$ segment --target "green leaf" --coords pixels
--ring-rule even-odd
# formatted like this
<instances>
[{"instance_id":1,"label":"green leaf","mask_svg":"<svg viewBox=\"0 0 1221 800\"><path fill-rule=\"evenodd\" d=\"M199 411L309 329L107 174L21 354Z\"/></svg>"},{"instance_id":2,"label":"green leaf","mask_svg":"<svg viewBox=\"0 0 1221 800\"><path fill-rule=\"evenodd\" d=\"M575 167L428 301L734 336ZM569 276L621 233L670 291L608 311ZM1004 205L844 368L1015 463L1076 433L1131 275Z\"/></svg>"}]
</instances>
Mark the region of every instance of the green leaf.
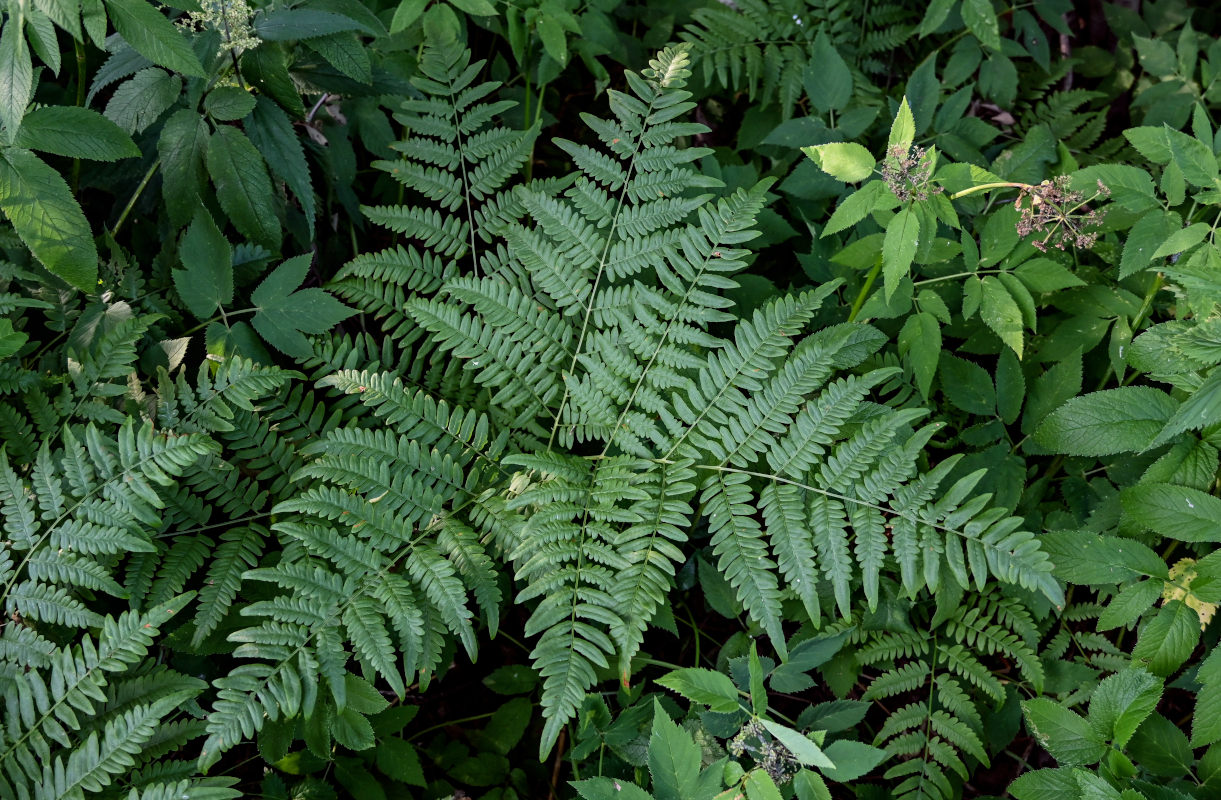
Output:
<instances>
[{"instance_id":1,"label":"green leaf","mask_svg":"<svg viewBox=\"0 0 1221 800\"><path fill-rule=\"evenodd\" d=\"M394 35L406 29L421 15L430 0L401 0L392 18L389 33Z\"/></svg>"},{"instance_id":2,"label":"green leaf","mask_svg":"<svg viewBox=\"0 0 1221 800\"><path fill-rule=\"evenodd\" d=\"M990 416L995 412L995 390L992 380L987 371L973 362L943 352L939 364L941 390L953 405L969 413Z\"/></svg>"},{"instance_id":3,"label":"green leaf","mask_svg":"<svg viewBox=\"0 0 1221 800\"><path fill-rule=\"evenodd\" d=\"M905 208L900 211L887 223L882 252L885 298L889 300L897 288L900 280L907 276L920 243L920 224L918 214L911 208Z\"/></svg>"},{"instance_id":4,"label":"green leaf","mask_svg":"<svg viewBox=\"0 0 1221 800\"><path fill-rule=\"evenodd\" d=\"M1013 274L1027 286L1032 292L1045 293L1067 288L1087 285L1061 264L1046 258L1037 258L1025 262L1013 270Z\"/></svg>"},{"instance_id":5,"label":"green leaf","mask_svg":"<svg viewBox=\"0 0 1221 800\"><path fill-rule=\"evenodd\" d=\"M140 156L141 152L129 135L115 123L93 110L70 106L42 106L26 115L15 146L71 158L80 158L98 161L111 161Z\"/></svg>"},{"instance_id":6,"label":"green leaf","mask_svg":"<svg viewBox=\"0 0 1221 800\"><path fill-rule=\"evenodd\" d=\"M483 684L497 694L506 695L522 694L530 691L537 685L539 677L536 671L525 665L507 665L496 669L482 680Z\"/></svg>"},{"instance_id":7,"label":"green leaf","mask_svg":"<svg viewBox=\"0 0 1221 800\"><path fill-rule=\"evenodd\" d=\"M360 83L368 84L372 82L372 64L367 48L356 35L350 32L343 32L306 40L306 46L318 53L340 72L350 78Z\"/></svg>"},{"instance_id":8,"label":"green leaf","mask_svg":"<svg viewBox=\"0 0 1221 800\"><path fill-rule=\"evenodd\" d=\"M1179 778L1192 773L1196 761L1186 734L1170 720L1159 714L1153 714L1140 727L1128 744L1127 752L1144 770L1154 775L1166 778Z\"/></svg>"},{"instance_id":9,"label":"green leaf","mask_svg":"<svg viewBox=\"0 0 1221 800\"><path fill-rule=\"evenodd\" d=\"M1013 424L1019 417L1025 396L1025 379L1020 362L1012 350L1005 350L999 355L995 378L995 386L997 405L997 413L1006 424Z\"/></svg>"},{"instance_id":10,"label":"green leaf","mask_svg":"<svg viewBox=\"0 0 1221 800\"><path fill-rule=\"evenodd\" d=\"M1076 796L1080 791L1071 768L1062 767L1054 769L1041 769L1022 774L1010 785L1008 790L1015 800L1065 800Z\"/></svg>"},{"instance_id":11,"label":"green leaf","mask_svg":"<svg viewBox=\"0 0 1221 800\"><path fill-rule=\"evenodd\" d=\"M1070 400L1048 416L1035 432L1035 442L1052 452L1076 456L1105 456L1123 452L1140 452L1146 449L1173 414L1178 404L1164 392L1150 387L1125 387L1082 395Z\"/></svg>"},{"instance_id":12,"label":"green leaf","mask_svg":"<svg viewBox=\"0 0 1221 800\"><path fill-rule=\"evenodd\" d=\"M1160 212L1143 215L1132 227L1126 240L1120 261L1119 277L1122 279L1147 268L1153 261L1155 252L1159 251L1163 242L1167 241L1181 226L1180 219L1176 213Z\"/></svg>"},{"instance_id":13,"label":"green leaf","mask_svg":"<svg viewBox=\"0 0 1221 800\"><path fill-rule=\"evenodd\" d=\"M1109 677L1100 684L1091 698L1088 715L1088 720L1100 737L1105 741L1113 742L1116 747L1123 749L1141 724L1154 710L1161 697L1163 688L1161 681L1149 672L1139 668L1125 670Z\"/></svg>"},{"instance_id":14,"label":"green leaf","mask_svg":"<svg viewBox=\"0 0 1221 800\"><path fill-rule=\"evenodd\" d=\"M1154 252L1152 256L1153 260L1189 250L1208 236L1211 231L1211 225L1204 223L1197 223L1175 231L1168 237L1161 244Z\"/></svg>"},{"instance_id":15,"label":"green leaf","mask_svg":"<svg viewBox=\"0 0 1221 800\"><path fill-rule=\"evenodd\" d=\"M16 135L21 125L24 114L33 94L33 65L20 22L20 18L9 15L0 32L0 120L6 128L10 138Z\"/></svg>"},{"instance_id":16,"label":"green leaf","mask_svg":"<svg viewBox=\"0 0 1221 800\"><path fill-rule=\"evenodd\" d=\"M208 170L216 187L217 198L236 228L244 235L273 250L280 245L281 230L274 200L274 194L262 157L247 137L235 127L221 125L208 140L206 159Z\"/></svg>"},{"instance_id":17,"label":"green leaf","mask_svg":"<svg viewBox=\"0 0 1221 800\"><path fill-rule=\"evenodd\" d=\"M296 118L302 118L307 114L295 84L288 70L286 54L283 47L273 42L265 42L258 47L243 53L240 62L242 74L250 85L269 97Z\"/></svg>"},{"instance_id":18,"label":"green leaf","mask_svg":"<svg viewBox=\"0 0 1221 800\"><path fill-rule=\"evenodd\" d=\"M1200 638L1199 618L1196 612L1177 599L1168 602L1161 608L1156 616L1142 627L1131 657L1136 662L1143 662L1153 674L1164 677L1173 673L1190 657Z\"/></svg>"},{"instance_id":19,"label":"green leaf","mask_svg":"<svg viewBox=\"0 0 1221 800\"><path fill-rule=\"evenodd\" d=\"M1119 497L1125 513L1134 521L1161 535L1188 542L1221 542L1221 499L1193 488L1163 483L1147 483L1125 488Z\"/></svg>"},{"instance_id":20,"label":"green leaf","mask_svg":"<svg viewBox=\"0 0 1221 800\"><path fill-rule=\"evenodd\" d=\"M842 201L830 218L821 234L824 237L844 230L860 222L877 208L890 206L894 201L894 197L884 182L879 180L866 183Z\"/></svg>"},{"instance_id":21,"label":"green leaf","mask_svg":"<svg viewBox=\"0 0 1221 800\"><path fill-rule=\"evenodd\" d=\"M1023 352L1023 319L1020 307L1006 288L995 276L989 275L982 279L982 295L980 311L981 319L1020 359Z\"/></svg>"},{"instance_id":22,"label":"green leaf","mask_svg":"<svg viewBox=\"0 0 1221 800\"><path fill-rule=\"evenodd\" d=\"M657 680L658 684L675 692L696 703L709 706L711 710L721 712L732 712L740 708L738 692L731 679L722 673L702 668L685 668L672 671Z\"/></svg>"},{"instance_id":23,"label":"green leaf","mask_svg":"<svg viewBox=\"0 0 1221 800\"><path fill-rule=\"evenodd\" d=\"M1218 175L1218 163L1211 147L1188 135L1166 125L1164 131L1173 161L1182 170L1183 176L1189 184L1204 188L1213 188Z\"/></svg>"},{"instance_id":24,"label":"green leaf","mask_svg":"<svg viewBox=\"0 0 1221 800\"><path fill-rule=\"evenodd\" d=\"M821 145L802 147L801 150L827 173L836 179L848 183L854 183L864 180L872 175L876 162L867 149L861 145L854 143L829 143Z\"/></svg>"},{"instance_id":25,"label":"green leaf","mask_svg":"<svg viewBox=\"0 0 1221 800\"><path fill-rule=\"evenodd\" d=\"M213 89L204 99L204 109L213 119L221 121L232 121L239 120L247 116L255 108L256 99L255 95L236 86L220 86Z\"/></svg>"},{"instance_id":26,"label":"green leaf","mask_svg":"<svg viewBox=\"0 0 1221 800\"><path fill-rule=\"evenodd\" d=\"M617 780L605 777L598 777L577 781L572 781L570 784L584 800L655 800L652 796L638 786L626 780Z\"/></svg>"},{"instance_id":27,"label":"green leaf","mask_svg":"<svg viewBox=\"0 0 1221 800\"><path fill-rule=\"evenodd\" d=\"M1189 430L1199 430L1213 425L1221 420L1221 368L1215 368L1197 389L1183 401L1149 447L1155 447L1168 442L1176 436Z\"/></svg>"},{"instance_id":28,"label":"green leaf","mask_svg":"<svg viewBox=\"0 0 1221 800\"><path fill-rule=\"evenodd\" d=\"M171 223L176 228L190 220L201 201L201 193L206 180L205 156L209 134L207 123L199 114L190 109L180 109L168 118L162 129L158 142L158 153L160 158L162 177L162 193Z\"/></svg>"},{"instance_id":29,"label":"green leaf","mask_svg":"<svg viewBox=\"0 0 1221 800\"><path fill-rule=\"evenodd\" d=\"M314 192L312 186L309 167L302 145L288 115L277 104L265 97L259 97L256 107L246 123L246 132L251 142L263 156L274 175L284 181L300 204L311 237L313 237L317 212Z\"/></svg>"},{"instance_id":30,"label":"green leaf","mask_svg":"<svg viewBox=\"0 0 1221 800\"><path fill-rule=\"evenodd\" d=\"M995 51L1001 51L998 19L992 4L991 0L963 0L961 11L963 21L971 32L979 40L981 44Z\"/></svg>"},{"instance_id":31,"label":"green leaf","mask_svg":"<svg viewBox=\"0 0 1221 800\"><path fill-rule=\"evenodd\" d=\"M537 30L545 51L549 56L561 66L565 66L568 61L569 54L566 33L560 22L553 17L545 14L540 14L537 20ZM494 9L489 13L495 13Z\"/></svg>"},{"instance_id":32,"label":"green leaf","mask_svg":"<svg viewBox=\"0 0 1221 800\"><path fill-rule=\"evenodd\" d=\"M654 715L652 729L648 747L648 766L652 781L653 794L656 800L687 800L695 795L699 779L701 751L690 735L678 727L663 710L659 701L655 699L653 705Z\"/></svg>"},{"instance_id":33,"label":"green leaf","mask_svg":"<svg viewBox=\"0 0 1221 800\"><path fill-rule=\"evenodd\" d=\"M268 41L287 41L304 40L346 31L363 30L367 33L375 33L367 28L363 23L343 15L317 9L303 8L281 8L264 14L255 21L255 32L259 38Z\"/></svg>"},{"instance_id":34,"label":"green leaf","mask_svg":"<svg viewBox=\"0 0 1221 800\"><path fill-rule=\"evenodd\" d=\"M904 97L891 127L888 140L888 148L902 147L905 151L910 146L915 136L915 125L913 116L906 97Z\"/></svg>"},{"instance_id":35,"label":"green leaf","mask_svg":"<svg viewBox=\"0 0 1221 800\"><path fill-rule=\"evenodd\" d=\"M753 712L757 715L765 713L768 707L768 697L764 685L765 676L758 653L757 643L752 639L748 656L749 693Z\"/></svg>"},{"instance_id":36,"label":"green leaf","mask_svg":"<svg viewBox=\"0 0 1221 800\"><path fill-rule=\"evenodd\" d=\"M747 800L782 800L782 796L774 781L768 773L761 768L755 768L748 773L743 783Z\"/></svg>"},{"instance_id":37,"label":"green leaf","mask_svg":"<svg viewBox=\"0 0 1221 800\"><path fill-rule=\"evenodd\" d=\"M179 256L184 268L173 272L174 285L185 305L197 319L208 320L215 312L233 301L233 282L232 249L205 209L201 207L196 211L194 220L183 236L179 250Z\"/></svg>"},{"instance_id":38,"label":"green leaf","mask_svg":"<svg viewBox=\"0 0 1221 800\"><path fill-rule=\"evenodd\" d=\"M494 5L488 0L448 0L453 6L466 13L478 16L493 16L498 13ZM545 2L543 8L547 8Z\"/></svg>"},{"instance_id":39,"label":"green leaf","mask_svg":"<svg viewBox=\"0 0 1221 800\"><path fill-rule=\"evenodd\" d=\"M105 116L128 133L141 132L153 124L169 108L178 100L182 87L182 79L154 66L139 72L119 86L111 96L104 112Z\"/></svg>"},{"instance_id":40,"label":"green leaf","mask_svg":"<svg viewBox=\"0 0 1221 800\"><path fill-rule=\"evenodd\" d=\"M831 42L824 31L820 28L811 51L810 59L804 73L804 87L813 106L823 113L833 110L842 110L851 100L853 88L853 80L850 68Z\"/></svg>"},{"instance_id":41,"label":"green leaf","mask_svg":"<svg viewBox=\"0 0 1221 800\"><path fill-rule=\"evenodd\" d=\"M97 290L97 253L89 224L66 183L58 172L26 150L10 148L0 152L0 207L35 258L51 272L82 291L92 292Z\"/></svg>"},{"instance_id":42,"label":"green leaf","mask_svg":"<svg viewBox=\"0 0 1221 800\"><path fill-rule=\"evenodd\" d=\"M836 782L847 783L867 774L882 762L886 756L886 751L857 741L847 740L836 740L824 749L826 755L836 766L822 769L825 777Z\"/></svg>"},{"instance_id":43,"label":"green leaf","mask_svg":"<svg viewBox=\"0 0 1221 800\"><path fill-rule=\"evenodd\" d=\"M118 33L138 52L154 63L176 72L195 77L205 77L205 69L184 36L162 13L143 0L105 0L108 16Z\"/></svg>"},{"instance_id":44,"label":"green leaf","mask_svg":"<svg viewBox=\"0 0 1221 800\"><path fill-rule=\"evenodd\" d=\"M836 765L815 743L806 736L797 731L775 722L761 718L760 723L773 737L785 747L803 764L820 768L829 777L833 777L830 771L834 769Z\"/></svg>"},{"instance_id":45,"label":"green leaf","mask_svg":"<svg viewBox=\"0 0 1221 800\"><path fill-rule=\"evenodd\" d=\"M1099 617L1097 626L1099 631L1111 630L1117 627L1126 627L1132 624L1161 597L1164 585L1161 580L1145 580L1131 584L1122 590L1108 602Z\"/></svg>"},{"instance_id":46,"label":"green leaf","mask_svg":"<svg viewBox=\"0 0 1221 800\"><path fill-rule=\"evenodd\" d=\"M19 351L24 345L28 339L28 334L15 330L11 319L5 318L0 318L0 360L7 359Z\"/></svg>"},{"instance_id":47,"label":"green leaf","mask_svg":"<svg viewBox=\"0 0 1221 800\"><path fill-rule=\"evenodd\" d=\"M792 780L797 800L832 800L832 795L821 775L802 768Z\"/></svg>"},{"instance_id":48,"label":"green leaf","mask_svg":"<svg viewBox=\"0 0 1221 800\"><path fill-rule=\"evenodd\" d=\"M1039 744L1063 765L1082 766L1095 763L1101 759L1107 749L1105 744L1084 718L1048 698L1035 698L1021 702L1029 728Z\"/></svg>"},{"instance_id":49,"label":"green leaf","mask_svg":"<svg viewBox=\"0 0 1221 800\"><path fill-rule=\"evenodd\" d=\"M917 386L923 398L928 399L940 358L942 340L941 329L935 317L926 311L909 316L900 332L898 342L900 356L907 358L911 365Z\"/></svg>"},{"instance_id":50,"label":"green leaf","mask_svg":"<svg viewBox=\"0 0 1221 800\"><path fill-rule=\"evenodd\" d=\"M1162 559L1149 547L1134 540L1096 534L1086 531L1054 531L1042 536L1043 547L1056 565L1055 574L1067 582L1086 585L1115 585L1138 578L1153 577L1164 581L1169 572Z\"/></svg>"},{"instance_id":51,"label":"green leaf","mask_svg":"<svg viewBox=\"0 0 1221 800\"><path fill-rule=\"evenodd\" d=\"M269 344L287 354L303 358L311 354L312 350L304 334L319 334L328 332L340 322L356 313L320 288L299 289L309 268L311 256L307 254L286 260L264 279L252 295L252 300L258 310L252 321L254 328Z\"/></svg>"},{"instance_id":52,"label":"green leaf","mask_svg":"<svg viewBox=\"0 0 1221 800\"><path fill-rule=\"evenodd\" d=\"M1200 747L1221 741L1221 648L1214 648L1201 664L1196 679L1202 685L1198 693L1195 712L1193 716L1191 746Z\"/></svg>"}]
</instances>

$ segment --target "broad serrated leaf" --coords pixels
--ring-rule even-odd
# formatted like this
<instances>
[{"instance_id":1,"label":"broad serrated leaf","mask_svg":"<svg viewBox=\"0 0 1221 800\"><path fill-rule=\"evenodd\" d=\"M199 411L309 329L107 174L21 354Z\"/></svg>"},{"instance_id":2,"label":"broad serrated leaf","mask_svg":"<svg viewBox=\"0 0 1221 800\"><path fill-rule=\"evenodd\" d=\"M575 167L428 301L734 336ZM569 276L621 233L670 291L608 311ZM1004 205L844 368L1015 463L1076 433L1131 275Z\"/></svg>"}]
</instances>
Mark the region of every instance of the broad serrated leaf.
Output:
<instances>
[{"instance_id":1,"label":"broad serrated leaf","mask_svg":"<svg viewBox=\"0 0 1221 800\"><path fill-rule=\"evenodd\" d=\"M260 97L246 125L246 132L251 142L263 156L274 175L284 181L301 205L312 238L314 232L315 219L317 215L315 197L311 182L309 167L304 150L288 115L271 100L265 97Z\"/></svg>"},{"instance_id":2,"label":"broad serrated leaf","mask_svg":"<svg viewBox=\"0 0 1221 800\"><path fill-rule=\"evenodd\" d=\"M994 51L1001 51L1001 45L997 15L990 0L963 0L961 11L963 21L971 33L975 35L982 45Z\"/></svg>"},{"instance_id":3,"label":"broad serrated leaf","mask_svg":"<svg viewBox=\"0 0 1221 800\"><path fill-rule=\"evenodd\" d=\"M19 236L36 258L51 272L82 291L92 292L97 289L97 253L89 223L66 183L59 173L28 151L16 148L9 148L0 153L0 206Z\"/></svg>"},{"instance_id":4,"label":"broad serrated leaf","mask_svg":"<svg viewBox=\"0 0 1221 800\"><path fill-rule=\"evenodd\" d=\"M16 142L17 146L71 158L80 158L98 161L111 161L140 156L141 152L127 132L98 112L89 109L69 106L43 106L27 114Z\"/></svg>"},{"instance_id":5,"label":"broad serrated leaf","mask_svg":"<svg viewBox=\"0 0 1221 800\"><path fill-rule=\"evenodd\" d=\"M1022 702L1022 708L1031 732L1040 745L1063 765L1080 766L1096 763L1106 751L1106 745L1084 718L1049 698L1035 698Z\"/></svg>"},{"instance_id":6,"label":"broad serrated leaf","mask_svg":"<svg viewBox=\"0 0 1221 800\"><path fill-rule=\"evenodd\" d=\"M194 219L181 240L179 256L184 268L173 272L174 285L185 305L197 319L208 320L215 312L231 303L233 298L233 281L232 248L205 209L201 207L196 211Z\"/></svg>"},{"instance_id":7,"label":"broad serrated leaf","mask_svg":"<svg viewBox=\"0 0 1221 800\"><path fill-rule=\"evenodd\" d=\"M1039 445L1053 452L1076 456L1105 456L1123 452L1139 452L1147 449L1179 405L1164 392L1150 387L1124 387L1075 397L1051 413L1036 430L1034 437Z\"/></svg>"},{"instance_id":8,"label":"broad serrated leaf","mask_svg":"<svg viewBox=\"0 0 1221 800\"><path fill-rule=\"evenodd\" d=\"M876 161L866 148L856 143L831 143L821 145L802 147L801 150L825 172L835 179L848 183L860 182L871 176L876 165Z\"/></svg>"},{"instance_id":9,"label":"broad serrated leaf","mask_svg":"<svg viewBox=\"0 0 1221 800\"><path fill-rule=\"evenodd\" d=\"M308 254L286 260L264 279L252 295L252 300L258 310L252 321L254 328L269 344L287 354L304 358L313 352L304 334L321 334L329 331L340 322L356 313L320 288L300 289L310 265L311 258Z\"/></svg>"},{"instance_id":10,"label":"broad serrated leaf","mask_svg":"<svg viewBox=\"0 0 1221 800\"><path fill-rule=\"evenodd\" d=\"M177 228L191 219L201 200L201 193L207 177L205 157L209 135L207 123L199 114L190 109L181 109L169 117L162 129L157 145L163 177L162 184L162 193L171 223Z\"/></svg>"},{"instance_id":11,"label":"broad serrated leaf","mask_svg":"<svg viewBox=\"0 0 1221 800\"><path fill-rule=\"evenodd\" d=\"M1194 650L1200 638L1199 618L1196 612L1180 601L1172 600L1162 607L1154 618L1142 626L1132 656L1134 662L1145 664L1154 675L1165 677L1173 673L1184 663Z\"/></svg>"},{"instance_id":12,"label":"broad serrated leaf","mask_svg":"<svg viewBox=\"0 0 1221 800\"><path fill-rule=\"evenodd\" d=\"M154 63L176 72L195 77L205 77L203 66L183 34L166 16L144 0L104 0L110 21L121 36L138 52Z\"/></svg>"},{"instance_id":13,"label":"broad serrated leaf","mask_svg":"<svg viewBox=\"0 0 1221 800\"><path fill-rule=\"evenodd\" d=\"M9 15L0 32L0 121L8 131L10 139L19 131L24 114L33 94L33 68L29 49L23 35L19 17Z\"/></svg>"},{"instance_id":14,"label":"broad serrated leaf","mask_svg":"<svg viewBox=\"0 0 1221 800\"><path fill-rule=\"evenodd\" d=\"M987 326L1021 359L1023 352L1023 316L1020 308L1004 284L993 275L983 277L980 316Z\"/></svg>"},{"instance_id":15,"label":"broad serrated leaf","mask_svg":"<svg viewBox=\"0 0 1221 800\"><path fill-rule=\"evenodd\" d=\"M208 170L216 187L217 199L236 228L244 235L273 250L280 246L281 230L272 186L262 157L247 137L235 127L223 125L217 128L208 141L206 160Z\"/></svg>"},{"instance_id":16,"label":"broad serrated leaf","mask_svg":"<svg viewBox=\"0 0 1221 800\"><path fill-rule=\"evenodd\" d=\"M182 87L181 77L153 67L142 70L120 85L111 96L104 111L105 116L128 133L138 133L152 125L179 97Z\"/></svg>"},{"instance_id":17,"label":"broad serrated leaf","mask_svg":"<svg viewBox=\"0 0 1221 800\"><path fill-rule=\"evenodd\" d=\"M1163 536L1190 542L1221 542L1221 499L1193 488L1165 483L1144 483L1124 489L1120 496L1123 509L1132 520Z\"/></svg>"},{"instance_id":18,"label":"broad serrated leaf","mask_svg":"<svg viewBox=\"0 0 1221 800\"><path fill-rule=\"evenodd\" d=\"M900 280L907 276L920 243L920 224L918 214L912 208L905 208L900 211L887 223L882 252L882 261L885 296L888 302L898 287Z\"/></svg>"},{"instance_id":19,"label":"broad serrated leaf","mask_svg":"<svg viewBox=\"0 0 1221 800\"><path fill-rule=\"evenodd\" d=\"M657 680L658 684L672 690L693 702L709 706L712 711L727 712L735 711L740 707L738 691L729 677L719 672L701 668L686 668L672 671Z\"/></svg>"}]
</instances>

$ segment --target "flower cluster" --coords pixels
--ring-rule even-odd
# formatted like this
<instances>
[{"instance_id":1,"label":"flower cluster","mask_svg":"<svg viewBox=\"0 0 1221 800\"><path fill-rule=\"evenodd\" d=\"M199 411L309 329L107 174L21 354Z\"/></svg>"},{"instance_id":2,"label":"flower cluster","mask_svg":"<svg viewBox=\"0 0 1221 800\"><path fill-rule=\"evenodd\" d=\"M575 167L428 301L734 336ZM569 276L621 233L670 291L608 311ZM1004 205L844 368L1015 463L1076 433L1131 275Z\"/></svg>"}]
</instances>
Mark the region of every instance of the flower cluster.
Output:
<instances>
[{"instance_id":1,"label":"flower cluster","mask_svg":"<svg viewBox=\"0 0 1221 800\"><path fill-rule=\"evenodd\" d=\"M1097 184L1097 192L1087 199L1084 192L1069 190L1069 176L1060 176L1054 179L1022 188L1014 204L1020 215L1017 225L1017 233L1023 237L1035 233L1044 235L1033 242L1035 247L1045 253L1049 245L1062 250L1069 245L1085 249L1092 247L1099 235L1096 229L1101 220L1099 211L1090 207L1089 202L1110 196L1110 190L1099 180Z\"/></svg>"},{"instance_id":2,"label":"flower cluster","mask_svg":"<svg viewBox=\"0 0 1221 800\"><path fill-rule=\"evenodd\" d=\"M255 33L252 23L253 10L245 0L200 0L200 11L188 11L186 17L178 23L187 30L198 31L210 29L216 30L221 36L220 54L231 52L237 53L257 47L262 42Z\"/></svg>"},{"instance_id":3,"label":"flower cluster","mask_svg":"<svg viewBox=\"0 0 1221 800\"><path fill-rule=\"evenodd\" d=\"M783 745L767 736L763 727L758 721L752 720L743 727L728 744L728 751L737 758L749 754L754 760L774 781L778 785L788 782L801 766L791 751Z\"/></svg>"},{"instance_id":4,"label":"flower cluster","mask_svg":"<svg viewBox=\"0 0 1221 800\"><path fill-rule=\"evenodd\" d=\"M888 149L887 155L882 164L882 178L900 202L906 203L910 200L924 201L932 194L940 193L943 189L932 184L933 160L924 148L914 146L894 145Z\"/></svg>"}]
</instances>

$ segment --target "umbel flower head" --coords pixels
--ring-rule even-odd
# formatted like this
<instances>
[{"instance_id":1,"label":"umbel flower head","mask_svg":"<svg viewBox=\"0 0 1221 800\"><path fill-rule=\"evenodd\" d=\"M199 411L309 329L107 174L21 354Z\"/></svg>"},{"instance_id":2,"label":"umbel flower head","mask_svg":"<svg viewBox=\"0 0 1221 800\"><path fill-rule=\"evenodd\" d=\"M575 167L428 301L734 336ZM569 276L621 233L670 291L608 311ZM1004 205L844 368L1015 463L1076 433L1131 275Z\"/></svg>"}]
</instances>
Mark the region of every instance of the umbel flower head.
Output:
<instances>
[{"instance_id":1,"label":"umbel flower head","mask_svg":"<svg viewBox=\"0 0 1221 800\"><path fill-rule=\"evenodd\" d=\"M931 154L923 148L917 146L895 145L888 149L886 158L883 160L881 173L884 181L901 203L906 203L910 200L920 202L928 199L930 195L940 193L943 188L932 183L934 160Z\"/></svg>"},{"instance_id":2,"label":"umbel flower head","mask_svg":"<svg viewBox=\"0 0 1221 800\"><path fill-rule=\"evenodd\" d=\"M257 47L262 41L255 35L252 23L253 11L245 0L200 0L200 11L190 11L180 23L184 28L194 31L215 30L221 35L220 55L229 52L239 53Z\"/></svg>"},{"instance_id":3,"label":"umbel flower head","mask_svg":"<svg viewBox=\"0 0 1221 800\"><path fill-rule=\"evenodd\" d=\"M1111 191L1099 180L1096 193L1087 199L1084 192L1069 190L1069 176L1059 176L1036 185L1023 186L1014 204L1020 215L1016 228L1022 238L1033 233L1044 235L1032 241L1035 247L1045 253L1049 245L1062 250L1069 245L1085 249L1092 247L1099 235L1096 229L1101 220L1098 210L1090 207L1089 203L1109 196Z\"/></svg>"}]
</instances>

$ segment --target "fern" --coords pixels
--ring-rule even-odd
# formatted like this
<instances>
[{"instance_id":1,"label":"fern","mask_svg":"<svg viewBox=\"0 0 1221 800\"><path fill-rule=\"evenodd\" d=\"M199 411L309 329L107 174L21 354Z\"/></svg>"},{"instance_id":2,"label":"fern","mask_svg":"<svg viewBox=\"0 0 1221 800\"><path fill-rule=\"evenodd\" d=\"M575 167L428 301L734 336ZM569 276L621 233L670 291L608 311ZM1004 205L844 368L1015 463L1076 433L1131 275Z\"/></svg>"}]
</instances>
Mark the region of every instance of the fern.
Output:
<instances>
[{"instance_id":1,"label":"fern","mask_svg":"<svg viewBox=\"0 0 1221 800\"><path fill-rule=\"evenodd\" d=\"M939 612L930 631L865 634L855 657L859 664L881 666L883 671L871 679L863 698L870 700L898 698L907 703L888 713L874 740L896 761L883 776L896 782L893 789L896 798L944 800L958 796L958 787L969 778L973 764L988 765L990 760L985 747L982 708L1003 703L1007 695L1004 686L984 660L987 655L999 656L1017 665L1017 672L1036 692L1043 690L1043 667L1034 650L1038 636L1028 612L1016 601L993 590L983 595L981 603L963 605L942 618Z\"/></svg>"}]
</instances>

